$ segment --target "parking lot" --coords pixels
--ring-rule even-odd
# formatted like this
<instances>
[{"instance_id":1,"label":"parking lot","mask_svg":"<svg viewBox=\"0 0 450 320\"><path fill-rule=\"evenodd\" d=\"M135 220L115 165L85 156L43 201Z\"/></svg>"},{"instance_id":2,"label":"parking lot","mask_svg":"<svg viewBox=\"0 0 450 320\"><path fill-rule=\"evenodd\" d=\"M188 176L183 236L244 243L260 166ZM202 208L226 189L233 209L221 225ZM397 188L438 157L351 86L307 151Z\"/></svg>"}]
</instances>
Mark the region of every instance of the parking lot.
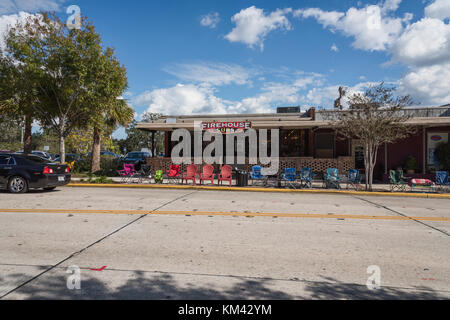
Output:
<instances>
[{"instance_id":1,"label":"parking lot","mask_svg":"<svg viewBox=\"0 0 450 320\"><path fill-rule=\"evenodd\" d=\"M6 299L286 299L450 299L450 199L440 199L362 196L354 195L153 189L97 188L78 188L64 187L51 192L35 191L19 196L0 191L0 297ZM369 290L365 284L371 275L366 271L370 265L380 269L380 289ZM80 268L81 290L67 288L70 265Z\"/></svg>"}]
</instances>

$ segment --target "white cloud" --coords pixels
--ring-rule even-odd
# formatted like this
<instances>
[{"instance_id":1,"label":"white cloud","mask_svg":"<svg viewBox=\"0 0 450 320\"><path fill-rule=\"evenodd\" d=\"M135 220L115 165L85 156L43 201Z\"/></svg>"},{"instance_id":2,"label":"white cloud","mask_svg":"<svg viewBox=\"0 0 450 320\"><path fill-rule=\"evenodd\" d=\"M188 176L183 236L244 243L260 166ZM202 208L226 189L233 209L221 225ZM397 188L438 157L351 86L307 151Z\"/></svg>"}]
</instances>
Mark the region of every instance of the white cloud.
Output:
<instances>
[{"instance_id":1,"label":"white cloud","mask_svg":"<svg viewBox=\"0 0 450 320\"><path fill-rule=\"evenodd\" d=\"M421 67L413 69L404 77L400 81L399 89L402 94L410 94L418 102L420 102L425 105L441 105L450 103L450 62L445 64L439 65Z\"/></svg>"},{"instance_id":2,"label":"white cloud","mask_svg":"<svg viewBox=\"0 0 450 320\"><path fill-rule=\"evenodd\" d=\"M293 80L286 82L268 82L264 83L259 93L253 96L244 98L236 101L225 100L216 96L216 92L214 88L200 84L180 84L173 87L148 91L138 96L133 101L135 105L148 107L147 111L178 115L183 114L196 114L207 113L211 114L254 113L269 113L275 111L275 107L283 105L299 105L301 102L301 92L314 85L322 85L323 81L323 76L318 74L301 72L293 72Z\"/></svg>"},{"instance_id":3,"label":"white cloud","mask_svg":"<svg viewBox=\"0 0 450 320\"><path fill-rule=\"evenodd\" d=\"M425 18L407 27L404 33L401 35L393 46L392 50L395 61L399 61L411 65L427 65L450 61L450 25L438 19Z\"/></svg>"},{"instance_id":4,"label":"white cloud","mask_svg":"<svg viewBox=\"0 0 450 320\"><path fill-rule=\"evenodd\" d=\"M218 86L222 85L235 84L242 85L250 83L249 78L254 75L255 75L256 71L247 69L239 65L233 64L202 62L204 63L184 64L174 64L169 66L164 69L168 73L173 75L184 81Z\"/></svg>"},{"instance_id":5,"label":"white cloud","mask_svg":"<svg viewBox=\"0 0 450 320\"><path fill-rule=\"evenodd\" d=\"M17 13L21 11L31 12L44 11L60 11L62 2L63 4L67 0L1 0L0 5L0 15L10 14L13 13Z\"/></svg>"},{"instance_id":6,"label":"white cloud","mask_svg":"<svg viewBox=\"0 0 450 320\"><path fill-rule=\"evenodd\" d=\"M382 6L382 8L383 12L396 11L399 7L402 0L386 0Z\"/></svg>"},{"instance_id":7,"label":"white cloud","mask_svg":"<svg viewBox=\"0 0 450 320\"><path fill-rule=\"evenodd\" d=\"M345 16L345 13L334 11L324 11L318 8L309 8L304 10L302 9L297 10L294 12L294 16L297 17L310 18L314 18L321 24L325 27L335 27L338 23L341 18Z\"/></svg>"},{"instance_id":8,"label":"white cloud","mask_svg":"<svg viewBox=\"0 0 450 320\"><path fill-rule=\"evenodd\" d=\"M263 9L257 8L254 6L242 10L231 18L232 22L236 24L236 25L230 33L224 37L231 42L240 42L245 44L252 48L258 45L262 51L264 47L264 41L268 33L277 29L286 30L291 30L291 25L286 15L293 10L289 8L285 9L278 9L268 14L265 13Z\"/></svg>"},{"instance_id":9,"label":"white cloud","mask_svg":"<svg viewBox=\"0 0 450 320\"><path fill-rule=\"evenodd\" d=\"M370 5L360 9L352 7L345 13L334 11L328 12L317 8L301 9L295 11L294 15L298 17L315 19L326 28L331 28L331 31L340 31L345 35L354 38L353 46L356 48L371 51L384 51L393 43L402 32L405 19L392 17L388 15L389 11L396 9L400 1L388 1L383 5ZM411 18L410 14L407 19Z\"/></svg>"},{"instance_id":10,"label":"white cloud","mask_svg":"<svg viewBox=\"0 0 450 320\"><path fill-rule=\"evenodd\" d=\"M23 23L30 17L36 16L34 15L33 15L25 12L21 12L17 14L7 15L0 16L0 49L4 49L5 47L4 38L7 34L9 31L11 27L15 26L18 22Z\"/></svg>"},{"instance_id":11,"label":"white cloud","mask_svg":"<svg viewBox=\"0 0 450 320\"><path fill-rule=\"evenodd\" d=\"M331 50L335 52L339 52L339 49L336 44L334 44L331 46Z\"/></svg>"},{"instance_id":12,"label":"white cloud","mask_svg":"<svg viewBox=\"0 0 450 320\"><path fill-rule=\"evenodd\" d=\"M220 20L219 13L215 12L216 13L212 13L202 16L202 18L200 22L202 26L212 28L212 29L216 27Z\"/></svg>"},{"instance_id":13,"label":"white cloud","mask_svg":"<svg viewBox=\"0 0 450 320\"><path fill-rule=\"evenodd\" d=\"M334 105L334 100L339 97L339 87L342 85L331 85L329 86L319 87L315 87L311 89L303 96L300 98L307 103L316 106L326 108L332 108ZM350 87L346 87L346 94L343 100L344 107L348 107L348 98L353 94L358 93L362 93L369 87L378 84L374 82L362 82Z\"/></svg>"},{"instance_id":14,"label":"white cloud","mask_svg":"<svg viewBox=\"0 0 450 320\"><path fill-rule=\"evenodd\" d=\"M185 85L179 84L173 87L164 89L158 89L151 91L144 92L144 93L135 98L135 104L146 106L148 107L147 112L160 113L168 115L212 113L222 114L226 111L225 106L220 98L215 97L213 90L211 88L207 88L191 84Z\"/></svg>"},{"instance_id":15,"label":"white cloud","mask_svg":"<svg viewBox=\"0 0 450 320\"><path fill-rule=\"evenodd\" d=\"M425 16L429 18L435 18L443 20L448 19L450 18L450 0L437 0L435 1L425 8Z\"/></svg>"},{"instance_id":16,"label":"white cloud","mask_svg":"<svg viewBox=\"0 0 450 320\"><path fill-rule=\"evenodd\" d=\"M315 19L326 28L334 32L338 31L354 39L353 47L369 51L385 51L392 56L392 60L406 65L408 70L405 76L398 81L399 91L403 94L410 94L416 101L426 105L450 103L450 93L449 72L450 62L450 25L446 19L450 18L450 0L435 0L425 7L425 17L411 24L413 15L409 13L405 14L403 18L392 16L399 7L401 0L387 0L376 5L370 5L360 8L350 8L346 12L326 11L317 8L301 9L294 12L295 16ZM336 89L335 85L331 87L321 87L310 90L305 98L313 103L324 105L329 105L333 101L326 98Z\"/></svg>"}]
</instances>

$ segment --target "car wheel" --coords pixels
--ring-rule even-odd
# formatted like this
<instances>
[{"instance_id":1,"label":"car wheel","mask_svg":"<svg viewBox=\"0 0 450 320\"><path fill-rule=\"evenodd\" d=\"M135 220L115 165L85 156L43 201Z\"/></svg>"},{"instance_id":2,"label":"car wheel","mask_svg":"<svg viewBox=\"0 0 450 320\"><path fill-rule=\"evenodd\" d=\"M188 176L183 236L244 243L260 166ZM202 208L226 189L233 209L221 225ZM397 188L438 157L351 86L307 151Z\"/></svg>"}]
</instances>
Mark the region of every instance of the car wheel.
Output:
<instances>
[{"instance_id":1,"label":"car wheel","mask_svg":"<svg viewBox=\"0 0 450 320\"><path fill-rule=\"evenodd\" d=\"M44 190L49 191L55 190L57 188L55 187L46 187L48 188L44 188Z\"/></svg>"},{"instance_id":2,"label":"car wheel","mask_svg":"<svg viewBox=\"0 0 450 320\"><path fill-rule=\"evenodd\" d=\"M22 178L24 177L17 176L15 176L11 178L8 185L8 190L12 193L26 193L28 190L28 185L26 179Z\"/></svg>"}]
</instances>

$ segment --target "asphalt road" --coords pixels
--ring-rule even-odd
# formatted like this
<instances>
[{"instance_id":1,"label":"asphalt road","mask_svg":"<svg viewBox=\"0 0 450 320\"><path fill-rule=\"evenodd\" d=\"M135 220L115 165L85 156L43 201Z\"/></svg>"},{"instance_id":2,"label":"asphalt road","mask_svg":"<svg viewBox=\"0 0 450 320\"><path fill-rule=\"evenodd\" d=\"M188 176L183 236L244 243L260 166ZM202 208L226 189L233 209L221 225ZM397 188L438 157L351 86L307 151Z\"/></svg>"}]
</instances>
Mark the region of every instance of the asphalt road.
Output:
<instances>
[{"instance_id":1,"label":"asphalt road","mask_svg":"<svg viewBox=\"0 0 450 320\"><path fill-rule=\"evenodd\" d=\"M71 188L67 187L51 192L35 192L16 196L0 191L0 298L7 299L449 299L450 293L450 199L402 198L341 195L203 191L193 190ZM366 283L370 275L367 271L368 266L378 266L380 273L380 289L368 290ZM80 267L81 289L68 289L67 282L73 283L73 274L67 272L70 265Z\"/></svg>"}]
</instances>

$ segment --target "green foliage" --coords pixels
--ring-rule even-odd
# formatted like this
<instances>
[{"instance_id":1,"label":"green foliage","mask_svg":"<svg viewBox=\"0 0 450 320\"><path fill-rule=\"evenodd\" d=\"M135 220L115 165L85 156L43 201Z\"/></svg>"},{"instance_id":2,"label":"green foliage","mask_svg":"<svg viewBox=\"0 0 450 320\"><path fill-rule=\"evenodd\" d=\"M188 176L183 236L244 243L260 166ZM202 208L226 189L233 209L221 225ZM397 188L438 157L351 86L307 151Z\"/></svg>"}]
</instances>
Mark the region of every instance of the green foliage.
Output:
<instances>
[{"instance_id":1,"label":"green foliage","mask_svg":"<svg viewBox=\"0 0 450 320\"><path fill-rule=\"evenodd\" d=\"M450 142L446 142L448 143L441 143L438 147L436 151L437 153L438 159L440 163L441 168L447 171L450 171Z\"/></svg>"},{"instance_id":2,"label":"green foliage","mask_svg":"<svg viewBox=\"0 0 450 320\"><path fill-rule=\"evenodd\" d=\"M147 148L153 152L156 148L157 153L164 152L164 132L155 132L155 146L152 146L152 133L146 131L140 130L136 128L137 121L133 121L126 129L127 138L122 140L117 140L117 142L120 147L121 153L125 154L129 152L135 151L139 151L144 148ZM162 115L153 113L145 113L142 117L142 122L148 122L154 120L156 120Z\"/></svg>"},{"instance_id":3,"label":"green foliage","mask_svg":"<svg viewBox=\"0 0 450 320\"><path fill-rule=\"evenodd\" d=\"M93 127L88 129L76 129L67 137L66 142L66 147L67 153L74 153L79 155L83 155L88 153L92 151L92 147L93 141L92 137L93 135ZM102 132L101 143L101 150L105 150L117 153L119 152L119 147L111 137L109 132Z\"/></svg>"},{"instance_id":4,"label":"green foliage","mask_svg":"<svg viewBox=\"0 0 450 320\"><path fill-rule=\"evenodd\" d=\"M395 95L396 88L382 83L378 85L369 87L364 93L354 93L348 97L349 110L324 112L323 116L333 121L332 126L339 135L347 138L360 140L364 148L366 181L366 189L372 190L374 169L376 165L378 152L380 146L385 143L392 143L405 138L416 132L414 127L408 126L407 121L412 117L404 112L404 108L412 104L411 96L399 96Z\"/></svg>"},{"instance_id":5,"label":"green foliage","mask_svg":"<svg viewBox=\"0 0 450 320\"><path fill-rule=\"evenodd\" d=\"M110 184L114 183L114 181L105 176L101 176L97 177L88 177L90 178L86 181L89 183L96 184Z\"/></svg>"},{"instance_id":6,"label":"green foliage","mask_svg":"<svg viewBox=\"0 0 450 320\"><path fill-rule=\"evenodd\" d=\"M76 128L96 127L106 131L121 123L126 124L132 119L133 110L117 99L126 90L127 84L126 69L118 61L114 55L114 50L110 48L103 49L101 39L93 25L83 18L81 28L71 30L54 14L42 13L39 19L31 17L24 22L12 27L5 40L6 44L5 55L0 55L0 71L7 76L0 76L0 85L8 90L0 90L7 93L0 96L0 111L6 107L20 116L32 114L32 118L38 120L42 127L51 128L58 133L61 157L64 162L65 138Z\"/></svg>"},{"instance_id":7,"label":"green foliage","mask_svg":"<svg viewBox=\"0 0 450 320\"><path fill-rule=\"evenodd\" d=\"M0 150L8 150L17 151L22 148L22 123L10 117L0 115Z\"/></svg>"},{"instance_id":8,"label":"green foliage","mask_svg":"<svg viewBox=\"0 0 450 320\"><path fill-rule=\"evenodd\" d=\"M414 156L409 156L404 166L404 170L416 170L417 168L417 162Z\"/></svg>"},{"instance_id":9,"label":"green foliage","mask_svg":"<svg viewBox=\"0 0 450 320\"><path fill-rule=\"evenodd\" d=\"M102 156L100 161L101 163L101 170L94 173L95 175L100 176L114 177L118 176L117 171L123 168L122 160L109 156ZM89 173L91 168L91 164L92 158L90 157L84 157L84 158L76 162L74 167L73 172L77 174L84 173Z\"/></svg>"}]
</instances>

